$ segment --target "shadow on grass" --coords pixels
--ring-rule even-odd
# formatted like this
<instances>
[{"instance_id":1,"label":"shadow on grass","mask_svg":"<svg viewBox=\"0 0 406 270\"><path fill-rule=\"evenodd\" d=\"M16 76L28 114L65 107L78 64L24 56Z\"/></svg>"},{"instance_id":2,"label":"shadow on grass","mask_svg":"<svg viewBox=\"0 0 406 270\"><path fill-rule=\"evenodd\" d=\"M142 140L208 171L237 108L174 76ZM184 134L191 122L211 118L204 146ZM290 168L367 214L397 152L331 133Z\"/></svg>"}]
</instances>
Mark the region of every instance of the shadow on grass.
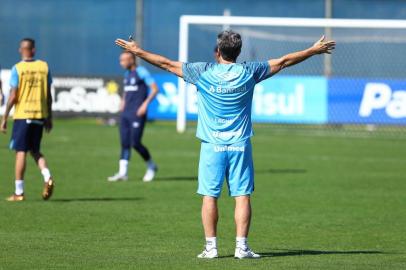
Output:
<instances>
[{"instance_id":1,"label":"shadow on grass","mask_svg":"<svg viewBox=\"0 0 406 270\"><path fill-rule=\"evenodd\" d=\"M293 256L314 255L339 255L370 254L381 254L385 253L381 251L369 250L360 250L338 251L334 251L312 250L287 250L283 249L281 250L276 250L276 251L260 253L261 257L274 257Z\"/></svg>"},{"instance_id":2,"label":"shadow on grass","mask_svg":"<svg viewBox=\"0 0 406 270\"><path fill-rule=\"evenodd\" d=\"M276 250L268 252L260 252L261 257L274 257L295 256L320 255L355 255L360 254L358 255L367 254L385 254L385 253L381 251L369 250L360 250L338 251L334 251L312 250L296 250L280 249L276 249ZM219 256L219 258L230 258L235 256L233 255L228 255L224 256Z\"/></svg>"},{"instance_id":3,"label":"shadow on grass","mask_svg":"<svg viewBox=\"0 0 406 270\"><path fill-rule=\"evenodd\" d=\"M199 176L168 176L158 177L160 176L156 177L155 176L154 181L161 181L197 181L198 177Z\"/></svg>"},{"instance_id":4,"label":"shadow on grass","mask_svg":"<svg viewBox=\"0 0 406 270\"><path fill-rule=\"evenodd\" d=\"M137 197L90 197L86 198L60 198L50 199L50 202L103 202L122 201L136 201L143 200L143 198Z\"/></svg>"},{"instance_id":5,"label":"shadow on grass","mask_svg":"<svg viewBox=\"0 0 406 270\"><path fill-rule=\"evenodd\" d=\"M307 173L307 170L305 169L285 168L287 169L269 169L259 170L255 170L255 173L260 174L302 174Z\"/></svg>"}]
</instances>

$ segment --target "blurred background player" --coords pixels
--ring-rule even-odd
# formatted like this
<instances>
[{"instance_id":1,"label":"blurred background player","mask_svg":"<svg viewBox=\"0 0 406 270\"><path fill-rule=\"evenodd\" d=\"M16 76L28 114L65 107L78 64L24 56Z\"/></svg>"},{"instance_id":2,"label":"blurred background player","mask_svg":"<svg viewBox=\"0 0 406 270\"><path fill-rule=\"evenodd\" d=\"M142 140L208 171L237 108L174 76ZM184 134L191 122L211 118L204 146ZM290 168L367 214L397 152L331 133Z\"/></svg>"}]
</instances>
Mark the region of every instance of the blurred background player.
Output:
<instances>
[{"instance_id":1,"label":"blurred background player","mask_svg":"<svg viewBox=\"0 0 406 270\"><path fill-rule=\"evenodd\" d=\"M120 129L121 153L119 163L119 171L114 176L108 177L108 181L128 180L128 165L131 155L131 146L136 150L147 164L147 169L142 181L147 182L152 181L157 170L157 166L153 161L149 151L141 142L145 124L147 117L147 108L158 92L158 88L153 78L145 68L137 65L135 56L131 53L127 51L123 51L120 56L120 64L122 68L126 70L124 77L124 88L122 102L121 106Z\"/></svg>"},{"instance_id":2,"label":"blurred background player","mask_svg":"<svg viewBox=\"0 0 406 270\"><path fill-rule=\"evenodd\" d=\"M10 84L10 94L1 123L1 130L4 134L7 129L7 119L12 108L15 106L15 110L13 115L14 121L10 147L16 151L15 169L15 193L6 199L9 201L20 201L24 200L24 177L26 165L26 155L29 151L41 171L45 182L42 194L43 199L46 200L50 198L53 192L54 182L52 178L45 159L40 150L41 141L44 127L48 133L52 128L52 107L51 86L52 80L48 65L45 61L34 59L35 51L35 40L28 38L24 38L20 43L19 51L22 61L13 66L11 73Z\"/></svg>"}]
</instances>

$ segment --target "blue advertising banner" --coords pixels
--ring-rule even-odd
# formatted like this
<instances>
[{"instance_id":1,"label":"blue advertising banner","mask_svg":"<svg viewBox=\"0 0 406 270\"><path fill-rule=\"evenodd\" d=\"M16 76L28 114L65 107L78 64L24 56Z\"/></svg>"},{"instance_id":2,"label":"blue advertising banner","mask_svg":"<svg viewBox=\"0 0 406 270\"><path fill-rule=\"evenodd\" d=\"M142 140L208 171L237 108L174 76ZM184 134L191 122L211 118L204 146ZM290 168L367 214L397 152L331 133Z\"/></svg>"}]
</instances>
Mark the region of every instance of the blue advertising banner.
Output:
<instances>
[{"instance_id":1,"label":"blue advertising banner","mask_svg":"<svg viewBox=\"0 0 406 270\"><path fill-rule=\"evenodd\" d=\"M150 105L148 109L148 119L158 119L171 120L176 119L178 102L178 80L176 76L168 74L156 74L153 76L159 88L159 92L156 97Z\"/></svg>"},{"instance_id":2,"label":"blue advertising banner","mask_svg":"<svg viewBox=\"0 0 406 270\"><path fill-rule=\"evenodd\" d=\"M254 122L328 124L383 124L406 125L406 80L359 79L349 78L337 78L327 79L321 76L285 76L279 75L257 84L254 94L252 108L252 118ZM121 85L121 78L107 77L58 77L54 77L52 89L54 115L75 116L111 116L119 113ZM178 80L176 76L169 74L155 74L154 77L159 87L160 91L150 106L148 112L149 119L155 119L172 120L176 119L178 106ZM193 85L187 85L187 94L186 111L188 120L195 120L197 116L197 91ZM10 70L1 70L0 77L3 82L3 91L7 100L9 89ZM0 106L0 115L4 112L5 106Z\"/></svg>"},{"instance_id":3,"label":"blue advertising banner","mask_svg":"<svg viewBox=\"0 0 406 270\"><path fill-rule=\"evenodd\" d=\"M257 85L254 94L252 113L252 118L254 122L270 122L293 123L326 123L327 119L327 81L324 77L318 76L279 76L264 81Z\"/></svg>"},{"instance_id":4,"label":"blue advertising banner","mask_svg":"<svg viewBox=\"0 0 406 270\"><path fill-rule=\"evenodd\" d=\"M254 93L252 115L253 121L258 122L310 123L325 123L327 120L327 82L325 78L317 76L279 76L274 78L264 81L257 85ZM154 77L160 89L160 93L151 105L149 109L149 119L176 119L176 115L178 102L177 91L177 85L178 81L175 76L166 74L157 74ZM196 88L192 85L187 85L187 96L186 109L188 121L197 119L197 95Z\"/></svg>"},{"instance_id":5,"label":"blue advertising banner","mask_svg":"<svg viewBox=\"0 0 406 270\"><path fill-rule=\"evenodd\" d=\"M329 94L328 97L328 123L353 123L376 124L397 124L406 125L406 89L406 81L402 80L385 80L363 79L335 78L337 79L330 79L328 83Z\"/></svg>"}]
</instances>

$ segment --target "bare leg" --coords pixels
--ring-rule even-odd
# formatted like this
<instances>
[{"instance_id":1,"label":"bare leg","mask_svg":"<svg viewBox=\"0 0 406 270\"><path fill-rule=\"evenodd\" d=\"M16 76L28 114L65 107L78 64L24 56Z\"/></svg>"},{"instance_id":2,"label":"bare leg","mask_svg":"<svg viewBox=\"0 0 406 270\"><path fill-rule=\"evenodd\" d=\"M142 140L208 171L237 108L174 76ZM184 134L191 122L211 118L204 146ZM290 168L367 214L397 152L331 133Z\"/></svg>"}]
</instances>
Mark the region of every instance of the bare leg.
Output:
<instances>
[{"instance_id":1,"label":"bare leg","mask_svg":"<svg viewBox=\"0 0 406 270\"><path fill-rule=\"evenodd\" d=\"M241 196L235 197L235 216L236 232L236 236L239 237L246 237L248 236L251 218L251 211L250 196L246 195L248 196Z\"/></svg>"},{"instance_id":2,"label":"bare leg","mask_svg":"<svg viewBox=\"0 0 406 270\"><path fill-rule=\"evenodd\" d=\"M208 196L203 196L202 207L202 220L206 241L205 250L196 257L201 258L206 258L210 259L218 257L217 248L217 242L216 237L218 217L217 198Z\"/></svg>"},{"instance_id":3,"label":"bare leg","mask_svg":"<svg viewBox=\"0 0 406 270\"><path fill-rule=\"evenodd\" d=\"M246 195L247 196L243 196L235 197L236 205L235 210L236 236L236 244L235 257L240 259L247 258L260 258L261 256L253 252L249 247L247 243L247 239L249 231L251 218L251 213L250 196Z\"/></svg>"},{"instance_id":4,"label":"bare leg","mask_svg":"<svg viewBox=\"0 0 406 270\"><path fill-rule=\"evenodd\" d=\"M204 229L205 236L208 237L216 237L217 227L218 217L217 198L208 196L204 196L203 198L202 209L202 221Z\"/></svg>"},{"instance_id":5,"label":"bare leg","mask_svg":"<svg viewBox=\"0 0 406 270\"><path fill-rule=\"evenodd\" d=\"M31 152L31 155L35 161L40 170L44 170L42 169L48 168L47 165L45 157L41 154L43 153L37 152L38 153Z\"/></svg>"},{"instance_id":6,"label":"bare leg","mask_svg":"<svg viewBox=\"0 0 406 270\"><path fill-rule=\"evenodd\" d=\"M15 179L18 180L23 180L24 178L25 171L26 165L26 153L22 151L18 151L16 152L15 171Z\"/></svg>"},{"instance_id":7,"label":"bare leg","mask_svg":"<svg viewBox=\"0 0 406 270\"><path fill-rule=\"evenodd\" d=\"M22 151L18 151L16 152L15 165L15 191L12 196L9 197L5 200L10 201L23 201L24 199L24 177L26 165L26 152Z\"/></svg>"},{"instance_id":8,"label":"bare leg","mask_svg":"<svg viewBox=\"0 0 406 270\"><path fill-rule=\"evenodd\" d=\"M51 176L49 169L48 169L46 160L42 153L38 152L31 152L31 155L35 161L43 176L44 180L44 188L42 194L42 196L44 200L48 200L52 195L54 187L54 182Z\"/></svg>"}]
</instances>

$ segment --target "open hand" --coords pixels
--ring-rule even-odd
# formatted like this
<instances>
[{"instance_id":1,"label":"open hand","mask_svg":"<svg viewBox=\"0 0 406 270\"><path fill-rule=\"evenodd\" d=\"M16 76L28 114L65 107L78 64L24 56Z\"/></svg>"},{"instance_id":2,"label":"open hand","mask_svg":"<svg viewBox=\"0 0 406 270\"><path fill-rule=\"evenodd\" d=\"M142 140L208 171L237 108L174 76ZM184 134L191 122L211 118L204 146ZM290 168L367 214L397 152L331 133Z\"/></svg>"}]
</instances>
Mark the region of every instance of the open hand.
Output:
<instances>
[{"instance_id":1,"label":"open hand","mask_svg":"<svg viewBox=\"0 0 406 270\"><path fill-rule=\"evenodd\" d=\"M122 48L135 54L141 49L139 45L134 41L133 40L127 41L123 39L116 39L115 41L116 45L117 45Z\"/></svg>"},{"instance_id":2,"label":"open hand","mask_svg":"<svg viewBox=\"0 0 406 270\"><path fill-rule=\"evenodd\" d=\"M312 48L315 50L316 54L321 54L325 53L327 54L331 54L333 49L335 49L336 42L333 40L329 41L325 41L325 37L324 35L315 43L314 44Z\"/></svg>"}]
</instances>

